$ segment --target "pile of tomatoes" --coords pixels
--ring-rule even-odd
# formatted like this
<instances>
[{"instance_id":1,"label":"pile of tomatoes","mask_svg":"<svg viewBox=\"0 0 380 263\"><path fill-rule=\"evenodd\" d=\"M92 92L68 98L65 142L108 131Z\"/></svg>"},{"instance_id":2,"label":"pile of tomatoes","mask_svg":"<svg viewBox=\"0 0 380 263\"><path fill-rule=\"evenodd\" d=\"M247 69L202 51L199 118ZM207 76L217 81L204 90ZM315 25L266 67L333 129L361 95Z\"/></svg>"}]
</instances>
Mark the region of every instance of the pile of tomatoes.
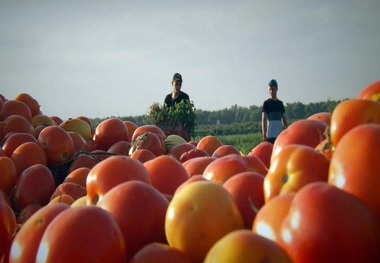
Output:
<instances>
[{"instance_id":1,"label":"pile of tomatoes","mask_svg":"<svg viewBox=\"0 0 380 263\"><path fill-rule=\"evenodd\" d=\"M217 137L209 135L196 142L168 136L159 128L153 125L137 126L132 122L110 117L93 128L90 120L83 116L66 120L43 114L37 100L24 92L10 100L0 95L0 262L177 262L373 262L380 262L380 196L377 191L380 187L380 80L360 90L356 98L343 100L332 112L321 112L294 122L280 134L274 144L262 142L245 155L231 145L223 145Z\"/></svg>"}]
</instances>

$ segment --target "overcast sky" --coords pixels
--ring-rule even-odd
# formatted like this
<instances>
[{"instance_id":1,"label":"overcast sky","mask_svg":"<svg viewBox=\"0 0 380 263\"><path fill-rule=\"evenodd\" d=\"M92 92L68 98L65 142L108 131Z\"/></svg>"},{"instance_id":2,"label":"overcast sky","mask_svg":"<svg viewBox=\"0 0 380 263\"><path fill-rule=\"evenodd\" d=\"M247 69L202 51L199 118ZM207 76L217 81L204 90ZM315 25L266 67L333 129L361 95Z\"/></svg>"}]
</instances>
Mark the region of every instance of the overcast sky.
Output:
<instances>
[{"instance_id":1,"label":"overcast sky","mask_svg":"<svg viewBox=\"0 0 380 263\"><path fill-rule=\"evenodd\" d=\"M287 1L152 1L8 1L0 0L0 93L12 100L18 93L27 92L39 101L43 114L56 115L64 119L81 115L89 117L132 116L146 114L150 105L154 102L163 103L164 97L172 91L171 82L174 72L180 72L184 79L182 90L188 93L196 108L204 110L215 110L229 108L233 105L248 107L252 105L260 106L268 96L267 83L273 78L277 79L279 86L278 96L284 103L301 102L306 103L355 97L364 86L380 79L380 0L355 0Z\"/></svg>"}]
</instances>

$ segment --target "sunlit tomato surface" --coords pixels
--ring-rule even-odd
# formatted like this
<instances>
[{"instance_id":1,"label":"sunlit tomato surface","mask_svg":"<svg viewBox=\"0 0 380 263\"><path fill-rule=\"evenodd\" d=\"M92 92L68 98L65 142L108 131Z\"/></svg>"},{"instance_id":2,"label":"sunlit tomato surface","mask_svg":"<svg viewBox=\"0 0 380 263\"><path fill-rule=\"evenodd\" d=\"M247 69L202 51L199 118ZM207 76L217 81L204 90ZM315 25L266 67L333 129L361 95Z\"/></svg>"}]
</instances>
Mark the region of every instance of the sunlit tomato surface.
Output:
<instances>
[{"instance_id":1,"label":"sunlit tomato surface","mask_svg":"<svg viewBox=\"0 0 380 263\"><path fill-rule=\"evenodd\" d=\"M380 103L375 101L360 99L351 99L340 102L335 108L332 114L331 121L330 132L330 136L332 144L336 147L343 136L351 129L361 124L372 123L380 124Z\"/></svg>"},{"instance_id":2,"label":"sunlit tomato surface","mask_svg":"<svg viewBox=\"0 0 380 263\"><path fill-rule=\"evenodd\" d=\"M244 223L240 211L228 191L219 184L208 181L197 181L188 184L175 194L169 205L166 215L165 228L166 235L169 245L185 252L195 262L202 262L208 251L222 236L234 230L244 228Z\"/></svg>"},{"instance_id":3,"label":"sunlit tomato surface","mask_svg":"<svg viewBox=\"0 0 380 263\"><path fill-rule=\"evenodd\" d=\"M282 149L272 160L270 168L264 180L264 193L265 201L267 202L278 195L290 192L296 192L310 182L319 181L327 181L330 160L323 154L308 146L294 144L284 146Z\"/></svg>"},{"instance_id":4,"label":"sunlit tomato surface","mask_svg":"<svg viewBox=\"0 0 380 263\"><path fill-rule=\"evenodd\" d=\"M36 262L52 262L56 263L65 262L79 263L88 262L115 262L126 263L126 249L122 233L116 222L110 213L100 207L94 206L79 206L81 207L70 208L63 211L56 216L50 223L45 230L39 245L36 258Z\"/></svg>"},{"instance_id":5,"label":"sunlit tomato surface","mask_svg":"<svg viewBox=\"0 0 380 263\"><path fill-rule=\"evenodd\" d=\"M321 121L328 125L329 127L331 120L331 113L329 112L318 112L309 116L307 119L312 120L316 120Z\"/></svg>"},{"instance_id":6,"label":"sunlit tomato surface","mask_svg":"<svg viewBox=\"0 0 380 263\"><path fill-rule=\"evenodd\" d=\"M112 214L122 231L127 249L128 260L141 248L151 242L166 242L165 232L164 228L165 224L165 216L168 205L168 199L151 185L137 180L133 180L118 185L105 194L101 201L98 202L97 205Z\"/></svg>"},{"instance_id":7,"label":"sunlit tomato surface","mask_svg":"<svg viewBox=\"0 0 380 263\"><path fill-rule=\"evenodd\" d=\"M158 242L153 242L148 244L138 251L128 263L143 263L141 262L148 263L192 263L189 256L182 251L176 248L172 247L167 244Z\"/></svg>"},{"instance_id":8,"label":"sunlit tomato surface","mask_svg":"<svg viewBox=\"0 0 380 263\"><path fill-rule=\"evenodd\" d=\"M19 146L15 149L10 157L14 163L15 164L18 175L19 175L27 168L33 165L38 164L47 165L47 155L43 148L36 142L25 142Z\"/></svg>"},{"instance_id":9,"label":"sunlit tomato surface","mask_svg":"<svg viewBox=\"0 0 380 263\"><path fill-rule=\"evenodd\" d=\"M121 119L115 118L104 119L101 123L99 123L95 129L95 132L93 136L93 140L97 146L98 149L106 151L110 147L115 143L122 140L128 141L128 128Z\"/></svg>"},{"instance_id":10,"label":"sunlit tomato surface","mask_svg":"<svg viewBox=\"0 0 380 263\"><path fill-rule=\"evenodd\" d=\"M270 202L264 204L258 212L253 222L252 231L276 242L279 242L281 235L281 229L282 223L286 215L288 214L291 203L295 195L295 192L279 195L270 200Z\"/></svg>"},{"instance_id":11,"label":"sunlit tomato surface","mask_svg":"<svg viewBox=\"0 0 380 263\"><path fill-rule=\"evenodd\" d=\"M206 156L204 157L199 157L190 159L186 161L182 164L187 171L190 176L197 175L202 175L204 171L204 170L207 166L209 164L217 158Z\"/></svg>"},{"instance_id":12,"label":"sunlit tomato surface","mask_svg":"<svg viewBox=\"0 0 380 263\"><path fill-rule=\"evenodd\" d=\"M212 135L208 135L203 137L199 140L199 141L196 146L197 148L202 150L208 153L209 156L212 156L213 152L219 147L223 145L223 143L216 137Z\"/></svg>"},{"instance_id":13,"label":"sunlit tomato surface","mask_svg":"<svg viewBox=\"0 0 380 263\"><path fill-rule=\"evenodd\" d=\"M162 193L166 194L173 195L177 188L190 177L186 170L179 161L174 158L167 155L162 155L155 158L144 163L144 165L148 171L151 177L152 185Z\"/></svg>"},{"instance_id":14,"label":"sunlit tomato surface","mask_svg":"<svg viewBox=\"0 0 380 263\"><path fill-rule=\"evenodd\" d=\"M257 263L266 262L288 263L292 262L286 252L275 242L257 234L249 230L236 230L227 234L215 243L211 248L207 254L204 263L220 263L243 262Z\"/></svg>"},{"instance_id":15,"label":"sunlit tomato surface","mask_svg":"<svg viewBox=\"0 0 380 263\"><path fill-rule=\"evenodd\" d=\"M135 159L125 156L112 156L97 164L90 170L87 176L86 186L87 194L87 198L88 204L96 204L103 196L107 192L112 188L117 185L123 182L131 180L139 180L149 184L151 184L151 179L150 175L148 171L142 163Z\"/></svg>"},{"instance_id":16,"label":"sunlit tomato surface","mask_svg":"<svg viewBox=\"0 0 380 263\"><path fill-rule=\"evenodd\" d=\"M240 155L240 152L235 146L231 145L224 145L220 146L213 152L212 157L218 158L224 156L231 154L235 154Z\"/></svg>"},{"instance_id":17,"label":"sunlit tomato surface","mask_svg":"<svg viewBox=\"0 0 380 263\"><path fill-rule=\"evenodd\" d=\"M14 100L23 102L27 105L31 112L32 116L36 115L40 113L40 106L38 101L31 95L27 93L19 93L19 94L15 96Z\"/></svg>"},{"instance_id":18,"label":"sunlit tomato surface","mask_svg":"<svg viewBox=\"0 0 380 263\"><path fill-rule=\"evenodd\" d=\"M32 134L28 133L12 133L7 137L2 145L2 149L3 149L5 154L9 157L18 146L25 142L37 142L37 140Z\"/></svg>"},{"instance_id":19,"label":"sunlit tomato surface","mask_svg":"<svg viewBox=\"0 0 380 263\"><path fill-rule=\"evenodd\" d=\"M238 173L227 180L222 186L230 193L238 207L243 217L244 222L247 229L251 229L253 221L256 215L259 210L264 204L263 184L264 180L264 176L261 174L255 172L251 172L247 171L247 172Z\"/></svg>"},{"instance_id":20,"label":"sunlit tomato surface","mask_svg":"<svg viewBox=\"0 0 380 263\"><path fill-rule=\"evenodd\" d=\"M365 99L375 101L380 101L380 80L379 80L370 84L362 89L357 96L358 99Z\"/></svg>"},{"instance_id":21,"label":"sunlit tomato surface","mask_svg":"<svg viewBox=\"0 0 380 263\"><path fill-rule=\"evenodd\" d=\"M302 188L295 196L290 206L289 211L282 224L280 244L290 256L295 263L302 262L316 263L325 262L379 262L379 246L380 242L379 223L377 219L368 207L355 197L340 189L325 182L313 182Z\"/></svg>"},{"instance_id":22,"label":"sunlit tomato surface","mask_svg":"<svg viewBox=\"0 0 380 263\"><path fill-rule=\"evenodd\" d=\"M269 168L270 164L270 161L273 149L273 144L267 141L262 141L264 142L261 142L251 150L248 154L249 155L253 155L257 157L261 160L262 160L266 167Z\"/></svg>"},{"instance_id":23,"label":"sunlit tomato surface","mask_svg":"<svg viewBox=\"0 0 380 263\"><path fill-rule=\"evenodd\" d=\"M205 167L203 175L206 179L211 181L222 185L227 179L233 176L238 173L248 171L248 167L247 163L242 156L233 154L218 158Z\"/></svg>"},{"instance_id":24,"label":"sunlit tomato surface","mask_svg":"<svg viewBox=\"0 0 380 263\"><path fill-rule=\"evenodd\" d=\"M151 150L143 149L137 149L137 150L133 152L130 156L130 158L138 160L143 163L145 163L147 161L154 159L156 157L153 152L149 151Z\"/></svg>"},{"instance_id":25,"label":"sunlit tomato surface","mask_svg":"<svg viewBox=\"0 0 380 263\"><path fill-rule=\"evenodd\" d=\"M17 233L12 243L9 260L10 263L18 263L35 262L38 247L43 234L46 228L53 219L60 213L65 210L69 208L69 206L65 204L56 204L43 207L31 216L24 224Z\"/></svg>"},{"instance_id":26,"label":"sunlit tomato surface","mask_svg":"<svg viewBox=\"0 0 380 263\"><path fill-rule=\"evenodd\" d=\"M283 147L289 144L297 144L309 146L315 148L320 142L326 138L326 130L328 129L328 125L325 123L317 120L301 119L290 124L287 129L283 130L277 138L273 146L272 159L281 151Z\"/></svg>"},{"instance_id":27,"label":"sunlit tomato surface","mask_svg":"<svg viewBox=\"0 0 380 263\"><path fill-rule=\"evenodd\" d=\"M380 153L380 124L363 124L352 129L345 134L340 141L333 154L330 165L328 182L344 190L357 197L373 209L380 219L380 195L378 193L380 186L380 163L379 159Z\"/></svg>"}]
</instances>

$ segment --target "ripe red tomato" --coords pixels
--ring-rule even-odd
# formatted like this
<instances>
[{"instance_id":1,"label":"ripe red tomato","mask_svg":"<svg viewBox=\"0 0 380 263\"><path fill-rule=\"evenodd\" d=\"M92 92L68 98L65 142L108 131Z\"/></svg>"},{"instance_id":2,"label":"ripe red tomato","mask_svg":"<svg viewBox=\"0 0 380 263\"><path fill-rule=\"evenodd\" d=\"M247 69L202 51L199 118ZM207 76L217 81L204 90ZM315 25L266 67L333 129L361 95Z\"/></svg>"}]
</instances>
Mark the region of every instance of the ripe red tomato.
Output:
<instances>
[{"instance_id":1,"label":"ripe red tomato","mask_svg":"<svg viewBox=\"0 0 380 263\"><path fill-rule=\"evenodd\" d=\"M122 231L127 249L127 258L130 259L136 252L149 243L154 242L166 242L165 232L164 228L165 222L165 216L168 205L168 201L164 195L151 185L135 180L122 183L112 189L103 196L102 200L97 203L98 206L108 211L115 219Z\"/></svg>"},{"instance_id":2,"label":"ripe red tomato","mask_svg":"<svg viewBox=\"0 0 380 263\"><path fill-rule=\"evenodd\" d=\"M31 216L24 224L17 233L14 238L11 247L9 259L9 263L14 263L35 262L38 247L43 234L46 228L53 219L60 213L70 207L65 204L59 203L45 206L40 209Z\"/></svg>"},{"instance_id":3,"label":"ripe red tomato","mask_svg":"<svg viewBox=\"0 0 380 263\"><path fill-rule=\"evenodd\" d=\"M371 100L357 99L350 99L340 102L335 108L333 112L331 117L330 136L332 144L336 147L341 138L351 129L361 124L372 123L380 124L380 103Z\"/></svg>"},{"instance_id":4,"label":"ripe red tomato","mask_svg":"<svg viewBox=\"0 0 380 263\"><path fill-rule=\"evenodd\" d=\"M357 96L358 99L365 99L375 101L380 101L380 80L379 80L370 84L362 89Z\"/></svg>"},{"instance_id":5,"label":"ripe red tomato","mask_svg":"<svg viewBox=\"0 0 380 263\"><path fill-rule=\"evenodd\" d=\"M377 192L380 186L380 176L378 176L380 169L380 164L379 160L380 152L380 124L363 124L349 130L342 138L336 148L332 156L330 165L328 182L336 186L357 197L369 206L377 215L380 222L380 196Z\"/></svg>"},{"instance_id":6,"label":"ripe red tomato","mask_svg":"<svg viewBox=\"0 0 380 263\"><path fill-rule=\"evenodd\" d=\"M325 182L314 182L305 186L295 195L290 207L289 211L282 224L280 244L290 256L293 262L367 262L379 262L380 256L379 246L380 242L379 222L368 207L355 197L348 193L340 189Z\"/></svg>"},{"instance_id":7,"label":"ripe red tomato","mask_svg":"<svg viewBox=\"0 0 380 263\"><path fill-rule=\"evenodd\" d=\"M199 175L203 175L204 170L207 166L209 164L217 158L206 156L204 157L192 158L186 161L182 164L187 171L190 176Z\"/></svg>"},{"instance_id":8,"label":"ripe red tomato","mask_svg":"<svg viewBox=\"0 0 380 263\"><path fill-rule=\"evenodd\" d=\"M309 116L307 119L316 120L322 121L323 122L329 126L331 121L331 113L329 112L318 112L316 113L315 113Z\"/></svg>"},{"instance_id":9,"label":"ripe red tomato","mask_svg":"<svg viewBox=\"0 0 380 263\"><path fill-rule=\"evenodd\" d=\"M130 155L135 151L138 149L146 149L151 151L155 156L159 156L163 154L163 147L162 142L159 137L155 133L149 132L145 132L134 138L134 139L131 143L131 145L129 151L129 155Z\"/></svg>"},{"instance_id":10,"label":"ripe red tomato","mask_svg":"<svg viewBox=\"0 0 380 263\"><path fill-rule=\"evenodd\" d=\"M111 214L102 208L95 206L80 206L64 210L58 214L50 223L45 230L39 245L36 258L36 262L54 262L58 263L63 262L81 263L86 262L115 262L126 263L126 248L122 232Z\"/></svg>"},{"instance_id":11,"label":"ripe red tomato","mask_svg":"<svg viewBox=\"0 0 380 263\"><path fill-rule=\"evenodd\" d=\"M248 154L249 155L253 155L257 157L261 160L262 160L266 167L269 168L270 164L270 161L273 149L273 144L267 141L262 141L264 142L261 142L251 150Z\"/></svg>"},{"instance_id":12,"label":"ripe red tomato","mask_svg":"<svg viewBox=\"0 0 380 263\"><path fill-rule=\"evenodd\" d=\"M16 217L10 206L9 206L5 200L5 198L1 193L0 196L0 259L2 258L5 253L7 253L7 248L8 250L11 240L11 238L13 234L16 229Z\"/></svg>"},{"instance_id":13,"label":"ripe red tomato","mask_svg":"<svg viewBox=\"0 0 380 263\"><path fill-rule=\"evenodd\" d=\"M128 141L128 128L121 119L117 118L110 118L104 120L95 128L95 132L93 136L93 140L97 146L97 149L103 150L105 151L115 143L118 141Z\"/></svg>"},{"instance_id":14,"label":"ripe red tomato","mask_svg":"<svg viewBox=\"0 0 380 263\"><path fill-rule=\"evenodd\" d=\"M315 148L320 142L326 138L326 130L328 129L328 125L326 123L316 120L307 119L303 119L294 122L289 125L287 129L283 130L277 138L273 146L273 150L271 158L278 154L285 145L292 144L297 144L309 146Z\"/></svg>"},{"instance_id":15,"label":"ripe red tomato","mask_svg":"<svg viewBox=\"0 0 380 263\"><path fill-rule=\"evenodd\" d=\"M152 185L162 193L170 195L173 195L177 188L190 177L186 170L179 161L174 158L167 155L162 155L155 158L144 163L144 165L148 171L151 177Z\"/></svg>"},{"instance_id":16,"label":"ripe red tomato","mask_svg":"<svg viewBox=\"0 0 380 263\"><path fill-rule=\"evenodd\" d=\"M218 158L224 156L231 154L235 154L240 155L240 152L235 146L231 145L221 145L213 152L212 157Z\"/></svg>"},{"instance_id":17,"label":"ripe red tomato","mask_svg":"<svg viewBox=\"0 0 380 263\"><path fill-rule=\"evenodd\" d=\"M268 202L274 197L278 195L290 192L297 192L308 183L316 181L327 181L330 161L325 155L308 146L293 144L284 146L280 152L272 159L271 165L264 180L264 193L265 201Z\"/></svg>"},{"instance_id":18,"label":"ripe red tomato","mask_svg":"<svg viewBox=\"0 0 380 263\"><path fill-rule=\"evenodd\" d=\"M149 172L141 162L135 159L133 159L127 156L112 156L97 164L90 170L87 176L86 186L87 194L87 203L92 205L97 203L103 196L107 192L112 188L117 185L123 182L131 180L139 180L149 184L152 182Z\"/></svg>"}]
</instances>

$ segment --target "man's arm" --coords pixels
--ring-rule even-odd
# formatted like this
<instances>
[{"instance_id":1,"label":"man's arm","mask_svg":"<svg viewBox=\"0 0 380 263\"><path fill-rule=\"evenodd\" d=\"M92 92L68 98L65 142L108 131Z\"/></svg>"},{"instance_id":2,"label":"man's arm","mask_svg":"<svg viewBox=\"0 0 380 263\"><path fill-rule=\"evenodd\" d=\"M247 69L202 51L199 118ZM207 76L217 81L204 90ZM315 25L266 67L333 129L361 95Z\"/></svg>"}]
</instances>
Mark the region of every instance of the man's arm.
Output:
<instances>
[{"instance_id":1,"label":"man's arm","mask_svg":"<svg viewBox=\"0 0 380 263\"><path fill-rule=\"evenodd\" d=\"M267 116L266 112L262 112L262 123L261 121L262 129L262 137L263 141L267 140L267 134L266 136L267 126Z\"/></svg>"}]
</instances>

